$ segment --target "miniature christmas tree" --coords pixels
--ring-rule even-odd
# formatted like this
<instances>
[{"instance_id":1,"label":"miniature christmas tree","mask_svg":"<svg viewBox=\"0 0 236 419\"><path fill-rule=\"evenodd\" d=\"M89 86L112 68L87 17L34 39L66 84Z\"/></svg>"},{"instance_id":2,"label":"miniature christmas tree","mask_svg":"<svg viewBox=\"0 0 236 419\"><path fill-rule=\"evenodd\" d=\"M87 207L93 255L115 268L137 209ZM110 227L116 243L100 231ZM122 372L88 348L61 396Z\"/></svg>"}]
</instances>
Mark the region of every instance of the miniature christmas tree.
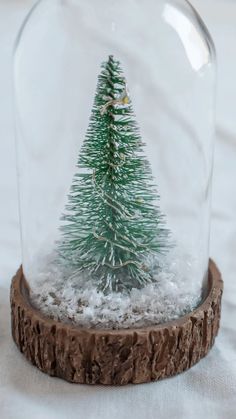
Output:
<instances>
[{"instance_id":1,"label":"miniature christmas tree","mask_svg":"<svg viewBox=\"0 0 236 419\"><path fill-rule=\"evenodd\" d=\"M157 202L159 198L155 190L151 170L148 162L143 154L143 143L135 120L125 80L119 62L109 55L108 61L102 64L102 71L98 78L97 90L86 137L79 155L78 165L79 171L75 174L68 200L64 222L61 228L62 234L62 239L59 245L59 251L60 257L64 264L71 267L75 276L81 271L87 271L92 277L96 278L98 288L106 292L127 290L144 287L148 283L154 281L151 259L156 255L165 252L168 247L168 231L164 226L163 216L160 212Z\"/></svg>"}]
</instances>

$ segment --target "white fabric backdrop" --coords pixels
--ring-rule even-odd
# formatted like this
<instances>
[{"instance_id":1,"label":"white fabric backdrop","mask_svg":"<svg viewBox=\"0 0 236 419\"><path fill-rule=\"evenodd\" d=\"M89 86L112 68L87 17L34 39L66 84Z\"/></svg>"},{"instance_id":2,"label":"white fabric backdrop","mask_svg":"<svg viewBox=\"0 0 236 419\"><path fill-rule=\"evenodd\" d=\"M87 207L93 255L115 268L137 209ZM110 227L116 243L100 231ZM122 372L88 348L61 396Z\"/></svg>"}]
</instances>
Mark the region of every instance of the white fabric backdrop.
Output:
<instances>
[{"instance_id":1,"label":"white fabric backdrop","mask_svg":"<svg viewBox=\"0 0 236 419\"><path fill-rule=\"evenodd\" d=\"M236 287L235 279L236 265L236 122L235 111L236 89L236 0L192 0L193 5L197 8L208 26L215 42L218 55L219 71L219 80L217 96L217 134L213 199L213 212L211 254L221 268L225 282L222 324L220 334L213 349L207 357L189 371L179 376L153 384L117 388L91 387L79 385L71 385L58 379L49 378L27 363L15 347L10 336L9 295L10 280L20 263L19 226L18 221L14 147L14 132L12 112L11 69L11 51L17 31L33 0L0 0L0 175L0 339L0 419L20 419L31 418L38 419L69 418L106 419L110 418L161 419L197 419L201 417L208 419L234 419L236 415Z\"/></svg>"}]
</instances>

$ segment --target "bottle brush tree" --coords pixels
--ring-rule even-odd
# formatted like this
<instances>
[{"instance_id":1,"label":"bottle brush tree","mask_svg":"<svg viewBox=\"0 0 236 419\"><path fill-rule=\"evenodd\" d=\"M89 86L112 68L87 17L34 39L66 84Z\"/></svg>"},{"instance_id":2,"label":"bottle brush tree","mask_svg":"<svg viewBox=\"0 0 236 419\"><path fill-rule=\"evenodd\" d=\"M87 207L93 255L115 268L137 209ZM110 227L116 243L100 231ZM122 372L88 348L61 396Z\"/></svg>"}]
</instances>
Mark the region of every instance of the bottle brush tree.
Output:
<instances>
[{"instance_id":1,"label":"bottle brush tree","mask_svg":"<svg viewBox=\"0 0 236 419\"><path fill-rule=\"evenodd\" d=\"M155 188L150 166L143 152L144 144L141 139L124 78L119 61L110 56L102 65L87 133L78 158L78 171L74 176L61 228L62 237L60 241L58 250L61 262L71 268L74 276L83 271L88 274L97 281L97 287L105 292L116 291L128 291L133 288L142 288L148 283L155 281L152 270L151 260L168 249L168 231L158 205L159 197Z\"/></svg>"}]
</instances>

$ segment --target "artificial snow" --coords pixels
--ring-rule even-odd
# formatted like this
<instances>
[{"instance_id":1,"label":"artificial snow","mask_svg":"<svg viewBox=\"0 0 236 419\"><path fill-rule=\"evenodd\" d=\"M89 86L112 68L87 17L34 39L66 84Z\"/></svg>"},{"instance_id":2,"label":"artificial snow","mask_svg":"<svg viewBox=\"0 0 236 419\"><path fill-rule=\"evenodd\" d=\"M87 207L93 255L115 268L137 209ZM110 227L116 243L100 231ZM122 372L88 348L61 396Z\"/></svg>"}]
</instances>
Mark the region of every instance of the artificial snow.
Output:
<instances>
[{"instance_id":1,"label":"artificial snow","mask_svg":"<svg viewBox=\"0 0 236 419\"><path fill-rule=\"evenodd\" d=\"M199 281L199 271L197 262L188 256L178 255L173 249L167 255L158 257L158 269L154 269L153 274L156 282L150 284L141 289L133 289L127 294L113 292L107 295L97 290L95 281L80 273L73 278L54 263L47 263L43 272L39 273L31 285L31 302L46 315L54 319L77 325L83 328L115 329L120 328L137 328L160 324L181 317L196 308L202 300L202 277Z\"/></svg>"}]
</instances>

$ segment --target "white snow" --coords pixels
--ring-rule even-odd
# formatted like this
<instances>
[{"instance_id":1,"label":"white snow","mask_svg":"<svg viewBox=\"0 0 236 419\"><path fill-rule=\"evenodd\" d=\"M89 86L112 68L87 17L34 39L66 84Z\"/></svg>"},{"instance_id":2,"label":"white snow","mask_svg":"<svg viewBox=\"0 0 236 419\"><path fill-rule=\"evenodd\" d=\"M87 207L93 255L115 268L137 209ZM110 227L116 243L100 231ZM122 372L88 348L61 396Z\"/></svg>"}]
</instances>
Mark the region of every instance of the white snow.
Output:
<instances>
[{"instance_id":1,"label":"white snow","mask_svg":"<svg viewBox=\"0 0 236 419\"><path fill-rule=\"evenodd\" d=\"M44 270L35 276L34 281L30 282L31 288L31 297L33 304L49 317L66 322L70 322L84 328L135 328L159 324L180 317L196 308L201 301L203 276L199 271L198 262L188 255L178 254L176 249L170 251L167 256L162 256L158 259L159 269L154 274L157 281L140 290L133 288L129 294L113 293L106 295L96 289L96 284L86 276L80 275L68 280L68 272L62 272L55 264L47 263Z\"/></svg>"}]
</instances>

